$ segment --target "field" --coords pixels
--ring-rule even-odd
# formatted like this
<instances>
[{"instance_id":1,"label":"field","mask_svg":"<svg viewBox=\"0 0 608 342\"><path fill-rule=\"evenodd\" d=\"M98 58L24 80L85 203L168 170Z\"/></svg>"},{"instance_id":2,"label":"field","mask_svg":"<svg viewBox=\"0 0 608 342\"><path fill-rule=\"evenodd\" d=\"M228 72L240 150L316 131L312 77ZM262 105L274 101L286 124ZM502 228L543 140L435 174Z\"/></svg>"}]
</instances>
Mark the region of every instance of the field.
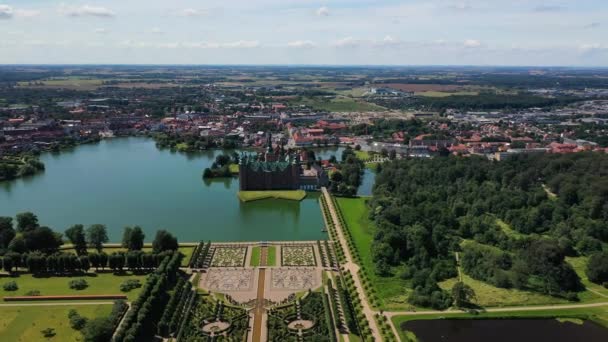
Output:
<instances>
[{"instance_id":1,"label":"field","mask_svg":"<svg viewBox=\"0 0 608 342\"><path fill-rule=\"evenodd\" d=\"M239 191L238 194L239 199L243 202L247 202L252 201L272 198L277 199L282 199L299 201L303 200L306 196L306 192L303 190L293 190L291 191L287 190L285 191Z\"/></svg>"},{"instance_id":2,"label":"field","mask_svg":"<svg viewBox=\"0 0 608 342\"><path fill-rule=\"evenodd\" d=\"M392 317L393 323L399 332L402 341L412 341L406 337L406 333L400 329L400 325L405 322L413 320L423 320L449 318L469 318L473 319L496 318L507 318L511 317L522 318L552 318L571 319L587 319L592 320L608 328L608 306L596 307L585 308L542 310L520 311L498 312L488 312L476 314L460 313L462 312L452 314L446 313L427 315L405 315Z\"/></svg>"},{"instance_id":3,"label":"field","mask_svg":"<svg viewBox=\"0 0 608 342\"><path fill-rule=\"evenodd\" d=\"M73 341L82 340L82 333L71 328L68 319L68 313L70 309L74 309L81 315L90 319L108 316L112 310L112 305L76 305L74 306L46 306L42 307L38 306L20 307L0 307L0 340L5 341L21 341L25 342L42 341L48 341L49 339L44 338L41 331L47 328L54 328L56 335L50 340L57 341Z\"/></svg>"},{"instance_id":4,"label":"field","mask_svg":"<svg viewBox=\"0 0 608 342\"><path fill-rule=\"evenodd\" d=\"M145 284L146 275L135 275L128 273L124 275L115 275L111 273L89 273L82 276L51 277L47 278L39 277L34 277L30 274L23 274L17 277L0 277L0 283L2 285L10 281L15 281L19 288L17 291L6 291L0 286L0 297L26 295L27 292L34 290L39 290L41 295L92 295L115 294L126 294L130 301L136 299L141 289L135 289L125 293L120 291L120 284L125 281L131 279L139 279L142 284ZM68 285L69 281L75 279L85 279L88 283L88 287L82 290L76 290L70 289Z\"/></svg>"},{"instance_id":5,"label":"field","mask_svg":"<svg viewBox=\"0 0 608 342\"><path fill-rule=\"evenodd\" d=\"M463 89L463 87L458 85L453 85L431 84L406 84L393 83L389 84L384 84L383 86L404 91L417 92L415 93L422 92L454 92Z\"/></svg>"},{"instance_id":6,"label":"field","mask_svg":"<svg viewBox=\"0 0 608 342\"><path fill-rule=\"evenodd\" d=\"M372 158L370 152L364 151L359 151L355 150L355 155L358 159L362 161L366 161Z\"/></svg>"},{"instance_id":7,"label":"field","mask_svg":"<svg viewBox=\"0 0 608 342\"><path fill-rule=\"evenodd\" d=\"M56 79L52 79L40 81L32 82L19 82L18 87L36 88L55 89L60 88L64 89L81 90L92 90L96 89L102 85L103 81L99 79L95 79L74 77L65 77L67 78Z\"/></svg>"},{"instance_id":8,"label":"field","mask_svg":"<svg viewBox=\"0 0 608 342\"><path fill-rule=\"evenodd\" d=\"M374 229L373 223L368 220L368 209L363 198L337 198L338 204L343 214L347 225L353 237L354 243L359 253L363 267L367 270L367 273L380 300L381 308L387 310L405 310L413 308L406 301L409 289L407 283L396 276L388 277L379 277L373 271L374 267L371 254L371 244L373 239Z\"/></svg>"},{"instance_id":9,"label":"field","mask_svg":"<svg viewBox=\"0 0 608 342\"><path fill-rule=\"evenodd\" d=\"M239 165L237 164L230 164L229 167L230 172L233 174L238 174L239 172Z\"/></svg>"},{"instance_id":10,"label":"field","mask_svg":"<svg viewBox=\"0 0 608 342\"><path fill-rule=\"evenodd\" d=\"M313 108L314 109L323 110L331 112L352 112L363 111L361 112L370 111L383 111L387 109L385 108L359 99L355 99L347 97L327 98L303 98L298 101L293 101L291 105L305 105Z\"/></svg>"},{"instance_id":11,"label":"field","mask_svg":"<svg viewBox=\"0 0 608 342\"><path fill-rule=\"evenodd\" d=\"M585 270L587 262L587 257L566 257L566 261L571 264L574 269L580 278L583 284L587 289L587 290L599 295L600 296L605 297L605 300L608 301L608 290L602 286L594 283L589 280L585 273Z\"/></svg>"},{"instance_id":12,"label":"field","mask_svg":"<svg viewBox=\"0 0 608 342\"><path fill-rule=\"evenodd\" d=\"M508 306L531 305L565 304L569 303L567 300L527 291L523 291L515 289L505 289L495 287L487 283L476 280L464 274L463 275L463 282L471 287L475 292L477 299L474 304L484 307L495 307ZM450 292L453 285L457 282L457 278L452 278L439 283L439 287Z\"/></svg>"},{"instance_id":13,"label":"field","mask_svg":"<svg viewBox=\"0 0 608 342\"><path fill-rule=\"evenodd\" d=\"M438 97L457 96L475 96L479 95L479 92L473 91L457 91L453 92L435 91L426 91L422 92L418 92L414 95L429 97Z\"/></svg>"}]
</instances>

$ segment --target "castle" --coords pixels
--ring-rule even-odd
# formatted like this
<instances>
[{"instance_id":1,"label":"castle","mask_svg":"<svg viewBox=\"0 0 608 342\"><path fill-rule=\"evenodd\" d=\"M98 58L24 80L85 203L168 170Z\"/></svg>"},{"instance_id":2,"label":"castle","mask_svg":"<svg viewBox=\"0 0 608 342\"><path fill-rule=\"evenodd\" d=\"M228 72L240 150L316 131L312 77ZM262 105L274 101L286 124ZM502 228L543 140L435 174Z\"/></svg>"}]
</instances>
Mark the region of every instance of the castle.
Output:
<instances>
[{"instance_id":1,"label":"castle","mask_svg":"<svg viewBox=\"0 0 608 342\"><path fill-rule=\"evenodd\" d=\"M329 182L328 176L324 169L317 165L311 165L309 169L303 167L300 154L292 152L285 152L282 146L273 150L271 134L269 134L267 140L266 152L255 155L242 155L240 159L239 175L240 189L242 191L283 190L316 190L323 186L327 186Z\"/></svg>"}]
</instances>

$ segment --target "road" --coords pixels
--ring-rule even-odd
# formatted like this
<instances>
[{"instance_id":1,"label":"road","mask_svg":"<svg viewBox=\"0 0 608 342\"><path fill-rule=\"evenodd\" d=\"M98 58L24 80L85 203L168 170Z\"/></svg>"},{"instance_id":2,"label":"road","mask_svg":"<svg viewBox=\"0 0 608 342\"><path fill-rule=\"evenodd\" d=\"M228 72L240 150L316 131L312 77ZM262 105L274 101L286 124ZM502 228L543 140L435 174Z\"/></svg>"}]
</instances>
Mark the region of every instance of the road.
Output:
<instances>
[{"instance_id":1,"label":"road","mask_svg":"<svg viewBox=\"0 0 608 342\"><path fill-rule=\"evenodd\" d=\"M341 245L345 255L346 261L347 262L341 265L352 274L356 289L358 294L361 299L361 303L363 308L363 312L369 324L373 337L375 341L382 341L382 339L374 317L375 311L370 307L363 288L362 283L359 277L359 266L353 261L348 244L343 232L343 228L338 218L337 212L330 195L326 188L323 186L322 191L327 203L329 211L335 226L339 242Z\"/></svg>"}]
</instances>

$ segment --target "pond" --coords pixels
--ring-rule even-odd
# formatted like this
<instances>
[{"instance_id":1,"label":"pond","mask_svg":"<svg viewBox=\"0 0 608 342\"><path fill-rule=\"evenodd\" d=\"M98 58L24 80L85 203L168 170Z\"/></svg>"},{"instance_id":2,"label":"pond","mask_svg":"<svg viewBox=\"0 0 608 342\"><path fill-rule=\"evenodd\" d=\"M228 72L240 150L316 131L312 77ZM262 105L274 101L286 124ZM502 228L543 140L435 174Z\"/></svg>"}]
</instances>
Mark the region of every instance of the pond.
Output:
<instances>
[{"instance_id":1,"label":"pond","mask_svg":"<svg viewBox=\"0 0 608 342\"><path fill-rule=\"evenodd\" d=\"M445 319L441 320L416 320L403 323L400 328L414 333L420 342L433 342L437 341L456 342L474 342L478 341L507 342L532 342L547 341L564 342L569 341L602 342L608 341L608 330L592 322L586 321L582 324L577 324L570 322L560 322L555 319Z\"/></svg>"},{"instance_id":2,"label":"pond","mask_svg":"<svg viewBox=\"0 0 608 342\"><path fill-rule=\"evenodd\" d=\"M309 193L306 199L300 202L281 200L264 200L241 204L237 197L238 179L227 179L204 182L201 177L203 169L210 166L221 151L217 150L191 154L182 154L156 148L154 141L142 138L120 138L82 146L57 154L43 154L40 159L47 165L44 173L24 179L0 183L0 216L15 216L18 212L30 211L38 215L40 223L62 232L73 224L106 224L111 242L119 242L125 225L139 225L144 229L147 241L152 241L155 230L168 229L182 242L203 240L224 241L302 240L326 239L326 233L322 233L323 221L319 207L317 193ZM335 151L327 150L322 154L329 154Z\"/></svg>"}]
</instances>

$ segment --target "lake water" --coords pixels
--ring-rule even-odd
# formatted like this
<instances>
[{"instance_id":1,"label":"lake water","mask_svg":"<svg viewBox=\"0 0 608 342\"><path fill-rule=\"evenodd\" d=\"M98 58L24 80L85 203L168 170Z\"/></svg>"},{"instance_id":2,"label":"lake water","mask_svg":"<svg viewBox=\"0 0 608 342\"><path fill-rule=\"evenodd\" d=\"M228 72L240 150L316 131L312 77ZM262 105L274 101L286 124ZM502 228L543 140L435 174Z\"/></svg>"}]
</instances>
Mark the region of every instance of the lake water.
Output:
<instances>
[{"instance_id":1,"label":"lake water","mask_svg":"<svg viewBox=\"0 0 608 342\"><path fill-rule=\"evenodd\" d=\"M242 203L237 199L238 179L227 179L204 182L201 177L203 169L210 166L220 151L210 151L192 154L185 154L157 149L152 140L140 138L121 138L90 145L86 145L58 154L44 154L40 157L47 167L44 173L25 179L0 183L0 216L15 216L18 212L31 211L38 215L40 223L62 232L70 226L77 223L86 225L101 223L107 225L111 242L119 242L125 225L140 225L146 233L146 241L152 241L155 230L168 229L182 242L202 240L225 241L295 240L326 239L326 234L321 231L323 224L319 206L317 193L309 193L306 199L300 202L281 200L266 200ZM340 156L340 149L327 149L318 153L325 158L334 153Z\"/></svg>"},{"instance_id":2,"label":"lake water","mask_svg":"<svg viewBox=\"0 0 608 342\"><path fill-rule=\"evenodd\" d=\"M565 342L578 341L583 342L608 342L608 330L592 322L586 321L582 324L567 322L561 323L554 319L480 319L476 320L462 319L445 319L443 320L418 320L406 322L401 325L402 330L412 331L420 342L433 342L437 341L454 342L483 342L487 341L496 342L537 342L542 341Z\"/></svg>"}]
</instances>

